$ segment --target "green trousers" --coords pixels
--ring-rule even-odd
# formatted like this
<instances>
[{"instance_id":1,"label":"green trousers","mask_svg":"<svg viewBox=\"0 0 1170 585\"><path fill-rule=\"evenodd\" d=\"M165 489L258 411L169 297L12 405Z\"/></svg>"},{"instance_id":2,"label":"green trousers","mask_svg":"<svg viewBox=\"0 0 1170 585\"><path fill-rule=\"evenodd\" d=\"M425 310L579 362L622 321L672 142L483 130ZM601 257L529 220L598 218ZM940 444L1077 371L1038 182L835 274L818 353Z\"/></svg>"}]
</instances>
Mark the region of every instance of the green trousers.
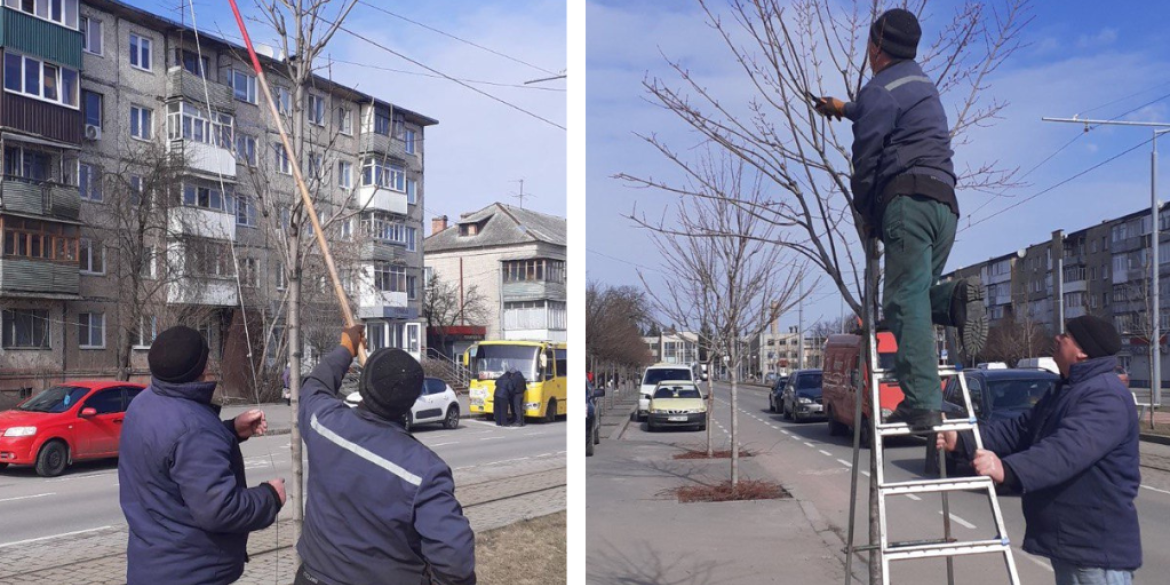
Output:
<instances>
[{"instance_id":1,"label":"green trousers","mask_svg":"<svg viewBox=\"0 0 1170 585\"><path fill-rule=\"evenodd\" d=\"M905 396L906 407L940 411L942 398L938 369L939 359L933 325L952 325L950 313L951 300L958 281L937 284L955 240L957 218L948 206L933 199L916 195L903 195L890 200L883 214L883 236L885 263L883 295L883 311L885 319L897 342L898 349L894 363L895 371Z\"/></svg>"}]
</instances>

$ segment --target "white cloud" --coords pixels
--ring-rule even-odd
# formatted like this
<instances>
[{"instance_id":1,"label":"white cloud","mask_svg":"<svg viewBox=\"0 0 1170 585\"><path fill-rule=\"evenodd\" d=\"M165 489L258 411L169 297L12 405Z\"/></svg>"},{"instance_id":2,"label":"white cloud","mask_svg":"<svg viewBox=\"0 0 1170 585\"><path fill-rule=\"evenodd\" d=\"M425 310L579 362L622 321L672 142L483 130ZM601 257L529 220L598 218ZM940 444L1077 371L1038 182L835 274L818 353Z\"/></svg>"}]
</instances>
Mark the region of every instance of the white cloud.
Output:
<instances>
[{"instance_id":1,"label":"white cloud","mask_svg":"<svg viewBox=\"0 0 1170 585\"><path fill-rule=\"evenodd\" d=\"M1080 48L1098 48L1113 44L1117 39L1118 30L1114 28L1106 28L1093 35L1082 35L1078 37L1077 46Z\"/></svg>"}]
</instances>

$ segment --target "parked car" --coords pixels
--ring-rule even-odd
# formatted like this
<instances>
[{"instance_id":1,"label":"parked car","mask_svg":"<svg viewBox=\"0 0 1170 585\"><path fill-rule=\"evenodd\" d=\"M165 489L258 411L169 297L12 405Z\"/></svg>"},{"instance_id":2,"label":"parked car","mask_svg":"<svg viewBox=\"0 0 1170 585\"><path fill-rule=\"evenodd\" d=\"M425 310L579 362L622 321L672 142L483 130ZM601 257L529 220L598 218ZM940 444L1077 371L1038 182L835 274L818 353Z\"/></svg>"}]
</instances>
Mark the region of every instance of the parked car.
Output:
<instances>
[{"instance_id":1,"label":"parked car","mask_svg":"<svg viewBox=\"0 0 1170 585\"><path fill-rule=\"evenodd\" d=\"M1050 357L1040 357L1036 358L1024 358L1017 361L1016 369L1041 369L1056 374L1060 374L1059 369L1054 358Z\"/></svg>"},{"instance_id":2,"label":"parked car","mask_svg":"<svg viewBox=\"0 0 1170 585\"><path fill-rule=\"evenodd\" d=\"M822 369L808 369L795 371L790 377L781 396L781 407L783 415L787 419L799 422L804 419L823 416L822 391Z\"/></svg>"},{"instance_id":3,"label":"parked car","mask_svg":"<svg viewBox=\"0 0 1170 585\"><path fill-rule=\"evenodd\" d=\"M689 381L693 383L695 379L692 368L684 365L670 364L660 364L651 365L645 370L641 384L638 408L634 416L638 420L645 420L649 411L650 402L653 394L658 384L663 381Z\"/></svg>"},{"instance_id":4,"label":"parked car","mask_svg":"<svg viewBox=\"0 0 1170 585\"><path fill-rule=\"evenodd\" d=\"M1045 394L1053 389L1059 380L1059 376L1043 370L1033 369L998 369L994 370L966 370L965 376L976 418L981 423L999 420L1010 420L1020 417L1034 406ZM964 419L968 417L961 390L957 377L946 378L943 395L943 411L946 418ZM973 471L961 452L948 453L947 464L948 475L971 475ZM926 469L929 474L938 474L937 452L933 441L927 441Z\"/></svg>"},{"instance_id":5,"label":"parked car","mask_svg":"<svg viewBox=\"0 0 1170 585\"><path fill-rule=\"evenodd\" d=\"M596 402L597 398L604 397L605 393L604 387L595 387L592 382L587 382L586 393L587 404L586 407L586 426L587 437L586 456L592 456L594 453L594 446L600 443L600 420L596 408Z\"/></svg>"},{"instance_id":6,"label":"parked car","mask_svg":"<svg viewBox=\"0 0 1170 585\"><path fill-rule=\"evenodd\" d=\"M688 426L698 430L706 430L707 405L702 394L694 383L688 380L661 381L655 388L648 410L648 430L653 431L666 427Z\"/></svg>"},{"instance_id":7,"label":"parked car","mask_svg":"<svg viewBox=\"0 0 1170 585\"><path fill-rule=\"evenodd\" d=\"M864 336L853 334L829 335L824 348L823 404L831 436L851 434L854 429L856 409L856 396L860 392L862 397L861 445L869 445L869 413L873 411L870 406L869 371L859 361L865 340ZM883 423L903 399L904 395L896 379L891 375L883 378L879 386L879 411ZM896 340L890 331L878 331L877 338L879 367L884 370L892 370L897 347Z\"/></svg>"},{"instance_id":8,"label":"parked car","mask_svg":"<svg viewBox=\"0 0 1170 585\"><path fill-rule=\"evenodd\" d=\"M441 423L445 429L454 429L458 427L460 418L460 410L458 397L452 388L441 379L428 377L424 381L423 387L419 396L405 420L404 425L408 432L417 424ZM347 404L352 407L356 407L362 401L359 392L351 392L346 399Z\"/></svg>"},{"instance_id":9,"label":"parked car","mask_svg":"<svg viewBox=\"0 0 1170 585\"><path fill-rule=\"evenodd\" d=\"M13 465L33 465L38 474L44 477L58 476L71 464L77 461L118 457L120 436L126 409L131 402L145 387L141 385L117 380L91 380L70 382L44 390L21 403L12 410L0 412L0 469Z\"/></svg>"},{"instance_id":10,"label":"parked car","mask_svg":"<svg viewBox=\"0 0 1170 585\"><path fill-rule=\"evenodd\" d=\"M781 411L780 404L780 398L788 381L788 376L780 376L773 384L769 393L769 410L775 413Z\"/></svg>"}]
</instances>

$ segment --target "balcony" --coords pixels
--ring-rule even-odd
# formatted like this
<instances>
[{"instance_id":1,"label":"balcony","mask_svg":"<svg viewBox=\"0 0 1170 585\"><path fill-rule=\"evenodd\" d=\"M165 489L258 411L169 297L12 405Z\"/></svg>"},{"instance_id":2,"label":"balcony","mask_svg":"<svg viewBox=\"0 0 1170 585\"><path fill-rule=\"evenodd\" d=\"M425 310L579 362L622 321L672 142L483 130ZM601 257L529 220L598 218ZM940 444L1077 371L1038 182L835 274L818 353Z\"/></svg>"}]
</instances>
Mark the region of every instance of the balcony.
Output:
<instances>
[{"instance_id":1,"label":"balcony","mask_svg":"<svg viewBox=\"0 0 1170 585\"><path fill-rule=\"evenodd\" d=\"M174 234L224 240L234 240L236 231L236 216L220 211L197 207L179 206L169 210L169 230Z\"/></svg>"},{"instance_id":2,"label":"balcony","mask_svg":"<svg viewBox=\"0 0 1170 585\"><path fill-rule=\"evenodd\" d=\"M370 153L384 154L397 161L408 163L417 157L412 154L408 154L405 149L405 143L400 139L370 131L362 131L359 150L361 154Z\"/></svg>"},{"instance_id":3,"label":"balcony","mask_svg":"<svg viewBox=\"0 0 1170 585\"><path fill-rule=\"evenodd\" d=\"M51 182L30 181L18 178L9 177L0 182L0 209L6 212L19 213L46 217L44 218L77 221L80 215L80 195L78 187Z\"/></svg>"},{"instance_id":4,"label":"balcony","mask_svg":"<svg viewBox=\"0 0 1170 585\"><path fill-rule=\"evenodd\" d=\"M357 193L357 202L360 207L367 210L380 210L401 215L407 215L408 211L407 194L382 187L372 186L360 186Z\"/></svg>"},{"instance_id":5,"label":"balcony","mask_svg":"<svg viewBox=\"0 0 1170 585\"><path fill-rule=\"evenodd\" d=\"M517 282L504 282L502 286L503 301L553 300L562 301L566 300L566 288L564 283L556 283L541 281L521 281Z\"/></svg>"},{"instance_id":6,"label":"balcony","mask_svg":"<svg viewBox=\"0 0 1170 585\"><path fill-rule=\"evenodd\" d=\"M182 67L175 66L170 68L167 75L166 98L171 100L176 98L199 103L208 103L209 98L211 108L223 111L234 111L235 103L232 89L224 84L208 80L206 84L206 94L204 83L201 77L188 71Z\"/></svg>"},{"instance_id":7,"label":"balcony","mask_svg":"<svg viewBox=\"0 0 1170 585\"><path fill-rule=\"evenodd\" d=\"M222 307L236 306L239 302L238 292L235 281L230 279L192 277L187 276L176 279L168 289L167 302L171 304Z\"/></svg>"},{"instance_id":8,"label":"balcony","mask_svg":"<svg viewBox=\"0 0 1170 585\"><path fill-rule=\"evenodd\" d=\"M1064 293L1074 293L1087 291L1087 287L1088 281L1082 278L1074 281L1065 282L1063 290Z\"/></svg>"},{"instance_id":9,"label":"balcony","mask_svg":"<svg viewBox=\"0 0 1170 585\"><path fill-rule=\"evenodd\" d=\"M171 152L177 152L182 156L187 167L214 177L222 177L234 181L236 176L237 161L231 150L214 145L190 140L181 139L168 142L168 147Z\"/></svg>"},{"instance_id":10,"label":"balcony","mask_svg":"<svg viewBox=\"0 0 1170 585\"><path fill-rule=\"evenodd\" d=\"M79 293L79 271L76 262L65 263L17 258L5 258L0 261L0 294L33 298L61 298L60 294L75 298Z\"/></svg>"},{"instance_id":11,"label":"balcony","mask_svg":"<svg viewBox=\"0 0 1170 585\"><path fill-rule=\"evenodd\" d=\"M554 329L536 329L512 330L504 329L503 334L505 340L514 341L542 341L567 342L567 331L563 329L558 330ZM667 361L671 360L668 356Z\"/></svg>"},{"instance_id":12,"label":"balcony","mask_svg":"<svg viewBox=\"0 0 1170 585\"><path fill-rule=\"evenodd\" d=\"M370 287L364 287L358 296L358 317L364 319L413 319L418 317L417 308L410 307L407 292L387 292L377 291Z\"/></svg>"},{"instance_id":13,"label":"balcony","mask_svg":"<svg viewBox=\"0 0 1170 585\"><path fill-rule=\"evenodd\" d=\"M393 244L371 239L362 242L359 252L359 260L368 261L390 262L396 264L401 264L406 265L408 252L402 244Z\"/></svg>"}]
</instances>

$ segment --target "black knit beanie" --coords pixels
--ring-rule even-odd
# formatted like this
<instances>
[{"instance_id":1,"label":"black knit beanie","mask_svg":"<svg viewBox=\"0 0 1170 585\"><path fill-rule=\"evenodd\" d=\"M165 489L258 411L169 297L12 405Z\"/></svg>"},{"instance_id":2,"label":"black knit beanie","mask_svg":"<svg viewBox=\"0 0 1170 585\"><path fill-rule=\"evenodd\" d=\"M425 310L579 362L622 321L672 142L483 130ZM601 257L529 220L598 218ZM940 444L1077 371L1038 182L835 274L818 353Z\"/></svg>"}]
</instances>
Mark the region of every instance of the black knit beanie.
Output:
<instances>
[{"instance_id":1,"label":"black knit beanie","mask_svg":"<svg viewBox=\"0 0 1170 585\"><path fill-rule=\"evenodd\" d=\"M397 420L407 413L421 394L424 381L424 372L420 364L408 353L398 348L382 348L369 355L363 368L359 390L363 407L386 420Z\"/></svg>"},{"instance_id":2,"label":"black knit beanie","mask_svg":"<svg viewBox=\"0 0 1170 585\"><path fill-rule=\"evenodd\" d=\"M1121 351L1121 339L1114 325L1108 321L1092 315L1085 315L1067 321L1066 330L1073 338L1089 358L1095 358L1114 355Z\"/></svg>"},{"instance_id":3,"label":"black knit beanie","mask_svg":"<svg viewBox=\"0 0 1170 585\"><path fill-rule=\"evenodd\" d=\"M921 37L921 29L918 21L914 14L904 9L896 8L883 13L871 26L870 40L873 44L892 57L899 59L915 59L917 46Z\"/></svg>"},{"instance_id":4,"label":"black knit beanie","mask_svg":"<svg viewBox=\"0 0 1170 585\"><path fill-rule=\"evenodd\" d=\"M152 377L161 381L175 383L186 383L197 379L204 373L209 351L206 341L198 331L185 326L177 326L166 330L155 338L148 353L148 363Z\"/></svg>"}]
</instances>

